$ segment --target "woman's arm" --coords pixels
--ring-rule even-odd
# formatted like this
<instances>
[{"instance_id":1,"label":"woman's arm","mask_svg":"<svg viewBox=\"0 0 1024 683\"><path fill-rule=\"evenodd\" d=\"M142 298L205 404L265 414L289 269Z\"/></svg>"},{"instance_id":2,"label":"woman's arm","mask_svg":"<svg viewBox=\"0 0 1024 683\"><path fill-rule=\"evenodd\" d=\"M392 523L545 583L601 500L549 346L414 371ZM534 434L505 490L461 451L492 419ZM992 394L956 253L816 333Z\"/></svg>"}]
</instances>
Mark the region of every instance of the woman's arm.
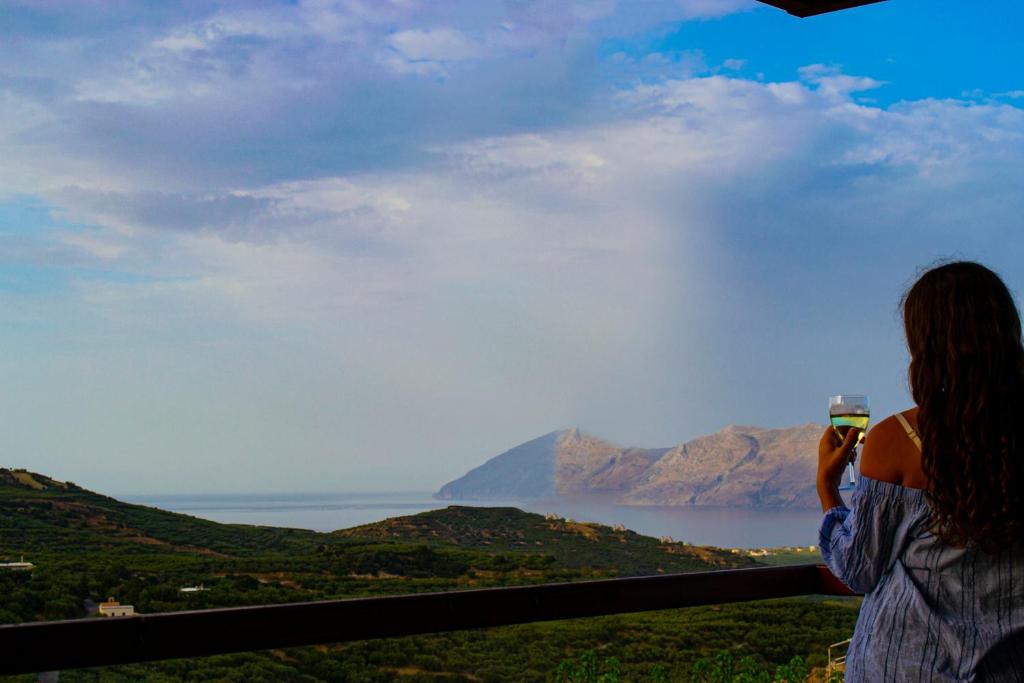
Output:
<instances>
[{"instance_id":1,"label":"woman's arm","mask_svg":"<svg viewBox=\"0 0 1024 683\"><path fill-rule=\"evenodd\" d=\"M906 509L906 489L900 485L903 473L892 452L910 443L898 422L890 417L872 429L865 443L861 464L862 477L848 507L844 504L837 491L849 454L844 448L853 447L826 432L819 445L818 490L826 514L819 530L819 539L822 556L834 575L855 591L868 592L874 589L881 577L892 565L920 520L918 512Z\"/></svg>"}]
</instances>

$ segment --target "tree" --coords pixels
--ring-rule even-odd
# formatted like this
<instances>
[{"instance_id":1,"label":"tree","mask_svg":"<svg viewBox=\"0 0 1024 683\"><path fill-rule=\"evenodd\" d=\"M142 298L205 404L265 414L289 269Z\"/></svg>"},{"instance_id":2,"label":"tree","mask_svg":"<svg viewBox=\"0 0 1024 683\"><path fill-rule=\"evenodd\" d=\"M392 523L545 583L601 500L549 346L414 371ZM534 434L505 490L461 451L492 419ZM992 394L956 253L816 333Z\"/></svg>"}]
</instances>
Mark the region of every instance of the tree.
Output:
<instances>
[{"instance_id":1,"label":"tree","mask_svg":"<svg viewBox=\"0 0 1024 683\"><path fill-rule=\"evenodd\" d=\"M805 683L809 675L808 667L802 657L795 656L787 663L776 667L773 675L766 669L760 668L754 659L748 656L736 661L732 653L728 651L721 651L710 659L705 658L697 661L694 665L691 680L695 683Z\"/></svg>"},{"instance_id":2,"label":"tree","mask_svg":"<svg viewBox=\"0 0 1024 683\"><path fill-rule=\"evenodd\" d=\"M608 657L600 665L596 654L592 649L581 654L579 663L572 659L563 660L557 669L556 676L558 683L620 683L621 665L618 659L614 657Z\"/></svg>"}]
</instances>

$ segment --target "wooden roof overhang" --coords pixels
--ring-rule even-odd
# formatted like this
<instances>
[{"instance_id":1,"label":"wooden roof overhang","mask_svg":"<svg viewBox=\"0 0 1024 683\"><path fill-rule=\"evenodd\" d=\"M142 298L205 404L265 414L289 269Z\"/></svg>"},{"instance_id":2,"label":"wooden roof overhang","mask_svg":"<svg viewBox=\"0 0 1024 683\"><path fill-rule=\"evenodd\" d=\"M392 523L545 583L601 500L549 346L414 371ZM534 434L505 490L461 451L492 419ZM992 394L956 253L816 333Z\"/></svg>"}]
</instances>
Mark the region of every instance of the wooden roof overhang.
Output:
<instances>
[{"instance_id":1,"label":"wooden roof overhang","mask_svg":"<svg viewBox=\"0 0 1024 683\"><path fill-rule=\"evenodd\" d=\"M885 1L886 0L759 0L762 2L782 9L792 15L802 18Z\"/></svg>"}]
</instances>

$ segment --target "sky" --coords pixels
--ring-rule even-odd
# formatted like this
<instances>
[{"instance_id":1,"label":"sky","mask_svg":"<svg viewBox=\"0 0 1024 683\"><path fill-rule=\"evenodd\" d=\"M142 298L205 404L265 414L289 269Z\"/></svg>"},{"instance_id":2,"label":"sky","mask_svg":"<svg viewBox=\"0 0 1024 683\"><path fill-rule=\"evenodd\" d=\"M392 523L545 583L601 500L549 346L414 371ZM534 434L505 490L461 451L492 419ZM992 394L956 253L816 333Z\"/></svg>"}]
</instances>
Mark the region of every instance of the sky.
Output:
<instances>
[{"instance_id":1,"label":"sky","mask_svg":"<svg viewBox=\"0 0 1024 683\"><path fill-rule=\"evenodd\" d=\"M1024 76L1023 8L1014 3L899 0L802 20L750 0L504 0L300 0L292 2L1 1L0 9L0 466L24 467L109 493L431 490L522 441L571 426L624 445L669 446L736 424L781 427L825 420L829 394L868 393L876 417L910 407L898 299L922 268L942 258L976 258L998 271L1016 294L1024 287Z\"/></svg>"}]
</instances>

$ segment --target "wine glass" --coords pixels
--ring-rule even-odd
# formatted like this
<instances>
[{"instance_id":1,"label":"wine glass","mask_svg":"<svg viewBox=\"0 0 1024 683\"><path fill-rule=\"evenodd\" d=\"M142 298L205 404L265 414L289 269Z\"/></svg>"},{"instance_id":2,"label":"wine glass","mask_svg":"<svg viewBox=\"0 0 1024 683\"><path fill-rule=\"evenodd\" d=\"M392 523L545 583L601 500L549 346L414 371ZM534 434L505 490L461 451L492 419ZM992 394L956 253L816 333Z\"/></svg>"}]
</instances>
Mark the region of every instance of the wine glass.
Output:
<instances>
[{"instance_id":1,"label":"wine glass","mask_svg":"<svg viewBox=\"0 0 1024 683\"><path fill-rule=\"evenodd\" d=\"M841 439L845 439L847 432L852 428L860 431L857 444L862 442L870 420L870 413L868 397L864 395L838 395L829 397L829 416L832 427ZM848 483L839 487L841 491L853 490L856 482L855 473L853 462L856 450L856 444L848 465Z\"/></svg>"}]
</instances>

